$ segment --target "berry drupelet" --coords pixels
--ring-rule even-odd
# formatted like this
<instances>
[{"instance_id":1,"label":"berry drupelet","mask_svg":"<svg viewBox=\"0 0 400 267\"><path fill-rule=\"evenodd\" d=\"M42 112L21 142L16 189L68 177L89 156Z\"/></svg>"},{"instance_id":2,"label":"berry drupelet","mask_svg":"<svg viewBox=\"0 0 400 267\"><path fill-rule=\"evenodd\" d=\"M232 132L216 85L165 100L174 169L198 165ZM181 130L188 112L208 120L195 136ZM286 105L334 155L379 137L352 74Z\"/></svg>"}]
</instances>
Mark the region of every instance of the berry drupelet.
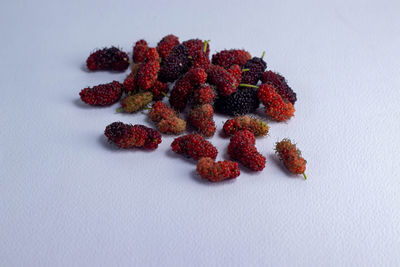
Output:
<instances>
[{"instance_id":1,"label":"berry drupelet","mask_svg":"<svg viewBox=\"0 0 400 267\"><path fill-rule=\"evenodd\" d=\"M238 163L230 161L222 161L216 162L211 158L207 157L203 157L198 160L197 165L197 171L201 178L206 179L212 182L219 182L224 180L231 179L238 177L240 174Z\"/></svg>"},{"instance_id":2,"label":"berry drupelet","mask_svg":"<svg viewBox=\"0 0 400 267\"><path fill-rule=\"evenodd\" d=\"M274 85L278 94L286 101L290 102L294 105L297 99L296 94L288 85L286 80L283 76L278 73L276 73L271 71L267 71L263 73L262 73L260 78L262 83L270 83Z\"/></svg>"},{"instance_id":3,"label":"berry drupelet","mask_svg":"<svg viewBox=\"0 0 400 267\"><path fill-rule=\"evenodd\" d=\"M174 152L181 154L189 158L193 158L194 160L198 160L203 157L208 157L214 160L216 159L218 152L216 148L208 141L198 134L189 134L177 138L171 143L171 147Z\"/></svg>"},{"instance_id":4,"label":"berry drupelet","mask_svg":"<svg viewBox=\"0 0 400 267\"><path fill-rule=\"evenodd\" d=\"M218 53L213 55L211 63L217 65L221 66L226 69L235 64L236 64L240 66L246 65L245 64L251 57L250 53L244 50L233 49L229 50L223 50Z\"/></svg>"},{"instance_id":5,"label":"berry drupelet","mask_svg":"<svg viewBox=\"0 0 400 267\"><path fill-rule=\"evenodd\" d=\"M236 116L251 113L256 111L260 104L260 102L258 98L256 89L252 88L242 87L238 87L237 91L233 94L228 96L220 96L216 99L215 106L216 110L221 113L232 116Z\"/></svg>"},{"instance_id":6,"label":"berry drupelet","mask_svg":"<svg viewBox=\"0 0 400 267\"><path fill-rule=\"evenodd\" d=\"M296 145L291 142L292 141L288 139L284 139L281 141L276 143L275 149L276 153L285 166L291 173L298 174L303 174L304 178L306 179L305 171L306 169L306 165L307 161L301 156L301 150L297 149Z\"/></svg>"},{"instance_id":7,"label":"berry drupelet","mask_svg":"<svg viewBox=\"0 0 400 267\"><path fill-rule=\"evenodd\" d=\"M92 87L84 88L79 94L82 101L90 105L95 106L108 106L113 104L117 102L121 98L122 94L123 85L116 81L107 84L103 84Z\"/></svg>"},{"instance_id":8,"label":"berry drupelet","mask_svg":"<svg viewBox=\"0 0 400 267\"><path fill-rule=\"evenodd\" d=\"M175 46L180 44L179 39L178 37L172 34L169 34L161 39L161 40L157 45L157 50L161 58L163 59L167 57L173 48Z\"/></svg>"}]
</instances>

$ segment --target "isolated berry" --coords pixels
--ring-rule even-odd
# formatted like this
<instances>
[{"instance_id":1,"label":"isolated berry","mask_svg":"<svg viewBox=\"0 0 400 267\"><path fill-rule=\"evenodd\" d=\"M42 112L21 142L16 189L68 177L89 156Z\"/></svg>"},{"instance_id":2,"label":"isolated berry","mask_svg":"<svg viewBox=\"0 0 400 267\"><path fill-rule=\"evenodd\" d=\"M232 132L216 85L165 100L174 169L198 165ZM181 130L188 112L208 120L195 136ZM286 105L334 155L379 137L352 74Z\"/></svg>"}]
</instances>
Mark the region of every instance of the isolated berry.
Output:
<instances>
[{"instance_id":1,"label":"isolated berry","mask_svg":"<svg viewBox=\"0 0 400 267\"><path fill-rule=\"evenodd\" d=\"M260 103L257 96L257 91L253 88L242 87L238 87L237 92L229 96L220 96L216 99L215 106L216 110L224 114L234 116L247 114L255 111L259 107Z\"/></svg>"},{"instance_id":2,"label":"isolated berry","mask_svg":"<svg viewBox=\"0 0 400 267\"><path fill-rule=\"evenodd\" d=\"M169 89L168 85L157 80L156 80L153 85L150 89L149 91L152 92L153 96L153 100L157 101L162 100L167 93L168 93Z\"/></svg>"},{"instance_id":3,"label":"isolated berry","mask_svg":"<svg viewBox=\"0 0 400 267\"><path fill-rule=\"evenodd\" d=\"M179 154L185 155L187 157L197 160L203 157L207 157L211 158L215 160L218 153L217 149L208 141L198 134L189 134L177 138L172 142L171 147L173 151Z\"/></svg>"},{"instance_id":4,"label":"isolated berry","mask_svg":"<svg viewBox=\"0 0 400 267\"><path fill-rule=\"evenodd\" d=\"M254 136L250 131L246 130L242 130L237 132L231 137L229 146L228 147L228 153L232 159L237 160L241 163L246 167L254 171L259 171L263 170L265 166L266 158L258 152L255 146L255 140Z\"/></svg>"},{"instance_id":5,"label":"isolated berry","mask_svg":"<svg viewBox=\"0 0 400 267\"><path fill-rule=\"evenodd\" d=\"M246 115L242 116L240 116L233 118L235 119L230 119L226 121L223 127L224 133L229 136L234 134L239 131L243 130L247 130L251 132L256 136L263 136L267 135L269 128L267 124L263 121Z\"/></svg>"},{"instance_id":6,"label":"isolated berry","mask_svg":"<svg viewBox=\"0 0 400 267\"><path fill-rule=\"evenodd\" d=\"M124 52L115 47L105 48L94 52L87 58L86 62L88 69L93 71L96 70L109 70L122 71L128 68L129 64L129 59L128 55Z\"/></svg>"},{"instance_id":7,"label":"isolated berry","mask_svg":"<svg viewBox=\"0 0 400 267\"><path fill-rule=\"evenodd\" d=\"M297 174L303 174L304 178L306 179L305 171L306 169L306 165L307 161L301 156L301 150L297 149L296 145L291 142L292 141L288 139L284 139L281 141L276 143L276 145L275 150L279 158L284 164L287 169L292 173Z\"/></svg>"},{"instance_id":8,"label":"isolated berry","mask_svg":"<svg viewBox=\"0 0 400 267\"><path fill-rule=\"evenodd\" d=\"M223 67L215 65L210 65L209 69L207 70L208 78L207 80L209 84L214 85L215 85L216 89L220 95L225 96L231 95L232 94L236 91L239 84L236 78L228 71L223 68Z\"/></svg>"},{"instance_id":9,"label":"isolated berry","mask_svg":"<svg viewBox=\"0 0 400 267\"><path fill-rule=\"evenodd\" d=\"M108 106L113 104L117 102L121 98L122 94L122 88L123 88L122 84L116 81L106 84L102 84L95 86L91 88L90 87L82 89L79 94L82 101L90 105L97 106Z\"/></svg>"},{"instance_id":10,"label":"isolated berry","mask_svg":"<svg viewBox=\"0 0 400 267\"><path fill-rule=\"evenodd\" d=\"M196 105L208 104L212 104L216 95L215 91L211 86L207 85L203 85L198 88L194 90L193 97L193 103Z\"/></svg>"},{"instance_id":11,"label":"isolated berry","mask_svg":"<svg viewBox=\"0 0 400 267\"><path fill-rule=\"evenodd\" d=\"M157 79L159 70L160 70L160 63L157 61L147 61L141 65L137 73L136 78L137 86L142 89L145 90L149 90Z\"/></svg>"},{"instance_id":12,"label":"isolated berry","mask_svg":"<svg viewBox=\"0 0 400 267\"><path fill-rule=\"evenodd\" d=\"M129 124L125 124L121 122L114 122L106 127L104 134L109 140L111 142L122 148L127 149L135 147L141 147L145 144L148 134L146 130L140 127L136 127Z\"/></svg>"},{"instance_id":13,"label":"isolated berry","mask_svg":"<svg viewBox=\"0 0 400 267\"><path fill-rule=\"evenodd\" d=\"M218 53L213 55L212 58L212 64L218 65L223 67L227 69L231 66L235 64L240 65L238 66L243 66L251 57L250 53L244 50L232 49L230 50L223 50Z\"/></svg>"},{"instance_id":14,"label":"isolated berry","mask_svg":"<svg viewBox=\"0 0 400 267\"><path fill-rule=\"evenodd\" d=\"M199 159L197 163L197 171L200 176L204 179L206 179L212 182L219 182L223 180L237 178L240 174L238 163L230 161L223 161L215 162L212 158L204 157Z\"/></svg>"},{"instance_id":15,"label":"isolated berry","mask_svg":"<svg viewBox=\"0 0 400 267\"><path fill-rule=\"evenodd\" d=\"M192 57L198 51L202 51L206 54L207 58L209 55L210 49L208 41L206 42L199 39L192 39L185 41L181 44L187 47L189 51L189 56ZM204 49L205 45L206 47L205 52Z\"/></svg>"},{"instance_id":16,"label":"isolated berry","mask_svg":"<svg viewBox=\"0 0 400 267\"><path fill-rule=\"evenodd\" d=\"M133 62L137 63L141 63L145 61L147 57L147 52L149 48L147 42L144 40L140 40L138 41L137 41L133 49L133 54L132 59L133 57Z\"/></svg>"},{"instance_id":17,"label":"isolated berry","mask_svg":"<svg viewBox=\"0 0 400 267\"><path fill-rule=\"evenodd\" d=\"M189 61L188 57L189 55L189 51L187 47L183 45L176 45L171 51L169 55L162 61L161 67L159 75L159 80L163 82L173 82L189 70Z\"/></svg>"},{"instance_id":18,"label":"isolated berry","mask_svg":"<svg viewBox=\"0 0 400 267\"><path fill-rule=\"evenodd\" d=\"M194 127L203 135L206 137L210 137L213 136L216 130L215 123L213 119L213 114L214 114L212 105L208 104L206 104L199 106L195 107L190 111L189 116L189 123Z\"/></svg>"},{"instance_id":19,"label":"isolated berry","mask_svg":"<svg viewBox=\"0 0 400 267\"><path fill-rule=\"evenodd\" d=\"M123 111L128 113L132 113L140 110L147 106L152 100L152 96L153 97L151 92L141 92L136 94L127 96L126 98L122 100L121 104L122 108L117 110L118 112Z\"/></svg>"},{"instance_id":20,"label":"isolated berry","mask_svg":"<svg viewBox=\"0 0 400 267\"><path fill-rule=\"evenodd\" d=\"M241 83L246 84L256 85L260 79L267 66L266 62L263 60L264 52L261 58L255 57L247 61L243 67L243 69L248 71L243 71L242 75L242 79Z\"/></svg>"},{"instance_id":21,"label":"isolated berry","mask_svg":"<svg viewBox=\"0 0 400 267\"><path fill-rule=\"evenodd\" d=\"M130 74L126 77L123 83L123 88L126 94L127 93L134 93L138 91L139 89L137 85L136 78L136 76L141 64L139 63L137 63L132 65L132 69Z\"/></svg>"},{"instance_id":22,"label":"isolated berry","mask_svg":"<svg viewBox=\"0 0 400 267\"><path fill-rule=\"evenodd\" d=\"M240 67L241 66L234 64L236 65L232 65L228 70L228 72L232 74L238 83L240 84L242 80L242 71Z\"/></svg>"},{"instance_id":23,"label":"isolated berry","mask_svg":"<svg viewBox=\"0 0 400 267\"><path fill-rule=\"evenodd\" d=\"M150 149L154 149L158 148L158 145L162 142L162 138L159 132L149 127L147 127L143 125L135 125L135 126L145 130L147 132L147 136L143 145L143 148Z\"/></svg>"},{"instance_id":24,"label":"isolated berry","mask_svg":"<svg viewBox=\"0 0 400 267\"><path fill-rule=\"evenodd\" d=\"M178 134L182 133L186 128L186 122L178 117L174 110L170 108L166 105L160 101L156 101L153 105L149 114L150 118L157 124L157 128L163 133L167 133Z\"/></svg>"},{"instance_id":25,"label":"isolated berry","mask_svg":"<svg viewBox=\"0 0 400 267\"><path fill-rule=\"evenodd\" d=\"M161 58L163 59L167 57L173 48L174 46L179 45L179 38L176 36L172 34L171 34L162 38L161 40L157 45L157 50Z\"/></svg>"},{"instance_id":26,"label":"isolated berry","mask_svg":"<svg viewBox=\"0 0 400 267\"><path fill-rule=\"evenodd\" d=\"M271 84L260 84L258 91L258 96L259 100L263 103L266 108L265 111L268 116L273 120L278 121L285 121L289 119L294 115L295 109L293 105L289 102L285 102L283 98L276 92L276 87Z\"/></svg>"},{"instance_id":27,"label":"isolated berry","mask_svg":"<svg viewBox=\"0 0 400 267\"><path fill-rule=\"evenodd\" d=\"M296 94L289 86L287 83L286 79L278 73L275 73L271 71L267 71L263 73L262 73L260 78L261 78L262 83L270 83L274 85L278 94L286 101L292 102L293 106L297 99Z\"/></svg>"}]
</instances>

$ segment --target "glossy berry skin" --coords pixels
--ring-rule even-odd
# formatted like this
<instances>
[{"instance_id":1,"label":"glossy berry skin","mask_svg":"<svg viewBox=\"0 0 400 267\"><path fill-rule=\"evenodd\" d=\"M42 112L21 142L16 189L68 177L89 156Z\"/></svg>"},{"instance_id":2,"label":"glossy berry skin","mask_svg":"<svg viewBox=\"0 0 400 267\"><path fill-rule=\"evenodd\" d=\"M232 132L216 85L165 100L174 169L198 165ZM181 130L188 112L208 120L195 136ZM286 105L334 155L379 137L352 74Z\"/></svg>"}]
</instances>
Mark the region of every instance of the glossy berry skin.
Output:
<instances>
[{"instance_id":1,"label":"glossy berry skin","mask_svg":"<svg viewBox=\"0 0 400 267\"><path fill-rule=\"evenodd\" d=\"M160 63L157 61L147 61L141 65L137 73L136 78L136 82L138 87L144 90L149 90L157 79L159 70L160 70Z\"/></svg>"},{"instance_id":2,"label":"glossy berry skin","mask_svg":"<svg viewBox=\"0 0 400 267\"><path fill-rule=\"evenodd\" d=\"M256 111L260 104L260 102L257 96L257 92L254 88L240 87L237 90L237 92L229 96L220 96L216 99L215 106L216 110L221 113L232 116L236 116L251 113Z\"/></svg>"},{"instance_id":3,"label":"glossy berry skin","mask_svg":"<svg viewBox=\"0 0 400 267\"><path fill-rule=\"evenodd\" d=\"M106 70L123 71L127 69L129 65L129 59L128 55L124 52L115 47L105 48L94 52L87 58L86 62L88 69L93 71L98 70Z\"/></svg>"},{"instance_id":4,"label":"glossy berry skin","mask_svg":"<svg viewBox=\"0 0 400 267\"><path fill-rule=\"evenodd\" d=\"M206 51L204 53L204 45L205 45L204 41L203 41L199 39L192 39L185 41L181 44L188 48L190 58L191 56L192 58L197 51L202 51L207 57L209 56L210 48L209 44L207 43Z\"/></svg>"},{"instance_id":5,"label":"glossy berry skin","mask_svg":"<svg viewBox=\"0 0 400 267\"><path fill-rule=\"evenodd\" d=\"M198 160L203 157L208 157L215 160L218 153L217 149L208 141L198 134L189 134L177 138L172 142L171 147L173 151L177 153L193 159Z\"/></svg>"},{"instance_id":6,"label":"glossy berry skin","mask_svg":"<svg viewBox=\"0 0 400 267\"><path fill-rule=\"evenodd\" d=\"M217 91L219 95L223 96L227 96L232 94L236 91L239 84L236 78L228 71L223 68L223 67L215 65L210 65L209 69L207 71L208 77L207 82L212 85L215 85Z\"/></svg>"},{"instance_id":7,"label":"glossy berry skin","mask_svg":"<svg viewBox=\"0 0 400 267\"><path fill-rule=\"evenodd\" d=\"M113 104L117 102L121 98L122 94L123 85L116 81L107 84L103 84L92 87L84 88L79 94L82 101L90 105L95 106L108 106Z\"/></svg>"},{"instance_id":8,"label":"glossy berry skin","mask_svg":"<svg viewBox=\"0 0 400 267\"><path fill-rule=\"evenodd\" d=\"M157 45L157 50L161 58L163 59L167 57L173 48L175 46L180 44L179 39L178 37L172 34L169 34L161 39L161 40Z\"/></svg>"},{"instance_id":9,"label":"glossy berry skin","mask_svg":"<svg viewBox=\"0 0 400 267\"><path fill-rule=\"evenodd\" d=\"M136 127L129 124L125 124L121 122L114 122L106 127L104 134L110 142L114 143L121 148L127 149L137 147L141 147L145 144L147 136L147 131L139 127Z\"/></svg>"},{"instance_id":10,"label":"glossy berry skin","mask_svg":"<svg viewBox=\"0 0 400 267\"><path fill-rule=\"evenodd\" d=\"M189 121L192 126L197 129L197 131L201 134L206 137L210 137L214 135L216 130L215 123L213 119L213 114L214 114L212 105L208 104L205 104L192 108L189 114Z\"/></svg>"},{"instance_id":11,"label":"glossy berry skin","mask_svg":"<svg viewBox=\"0 0 400 267\"><path fill-rule=\"evenodd\" d=\"M228 153L232 159L237 160L245 166L251 170L255 171L259 171L263 170L265 166L266 158L258 152L255 146L255 137L250 131L246 130L236 132L231 138L228 148Z\"/></svg>"},{"instance_id":12,"label":"glossy berry skin","mask_svg":"<svg viewBox=\"0 0 400 267\"><path fill-rule=\"evenodd\" d=\"M247 84L256 85L260 79L262 74L263 74L267 66L266 62L261 58L255 57L251 58L253 59L248 60L244 66L243 65L243 69L248 69L248 71L244 71L242 74L242 83Z\"/></svg>"},{"instance_id":13,"label":"glossy berry skin","mask_svg":"<svg viewBox=\"0 0 400 267\"><path fill-rule=\"evenodd\" d=\"M151 92L141 92L139 93L127 96L126 98L122 100L121 104L124 111L128 113L131 113L136 112L144 108L148 104L152 101L152 97L153 97Z\"/></svg>"},{"instance_id":14,"label":"glossy berry skin","mask_svg":"<svg viewBox=\"0 0 400 267\"><path fill-rule=\"evenodd\" d=\"M269 83L275 86L277 92L285 101L289 101L290 102L294 105L297 99L296 93L291 89L287 83L286 79L281 75L277 73L271 71L267 71L263 73L262 73L260 78L262 83Z\"/></svg>"},{"instance_id":15,"label":"glossy berry skin","mask_svg":"<svg viewBox=\"0 0 400 267\"><path fill-rule=\"evenodd\" d=\"M276 153L285 166L291 173L298 174L304 174L304 173L306 169L306 165L307 161L301 156L301 150L297 149L296 145L291 142L292 141L288 139L284 139L281 141L276 143L275 149Z\"/></svg>"},{"instance_id":16,"label":"glossy berry skin","mask_svg":"<svg viewBox=\"0 0 400 267\"><path fill-rule=\"evenodd\" d=\"M193 103L196 105L208 104L212 104L216 95L216 93L214 89L211 86L207 85L203 85L196 89L195 90L193 96Z\"/></svg>"},{"instance_id":17,"label":"glossy berry skin","mask_svg":"<svg viewBox=\"0 0 400 267\"><path fill-rule=\"evenodd\" d=\"M226 69L235 64L236 64L240 66L246 65L245 64L251 57L250 53L244 50L233 49L229 50L223 50L218 53L213 55L212 58L212 64L221 66Z\"/></svg>"},{"instance_id":18,"label":"glossy berry skin","mask_svg":"<svg viewBox=\"0 0 400 267\"><path fill-rule=\"evenodd\" d=\"M189 55L189 51L187 47L183 45L177 45L172 49L170 53L162 62L160 71L159 76L159 80L163 82L173 82L183 75L183 74L187 72L189 68L189 61L188 57Z\"/></svg>"},{"instance_id":19,"label":"glossy berry skin","mask_svg":"<svg viewBox=\"0 0 400 267\"><path fill-rule=\"evenodd\" d=\"M258 93L258 97L263 104L266 108L265 111L268 116L273 120L278 121L285 121L289 119L294 115L295 109L293 105L289 102L285 102L283 98L276 92L276 87L271 84L263 84L259 86Z\"/></svg>"},{"instance_id":20,"label":"glossy berry skin","mask_svg":"<svg viewBox=\"0 0 400 267\"><path fill-rule=\"evenodd\" d=\"M137 125L125 124L121 122L114 122L106 127L104 134L110 142L114 143L118 146L125 149L135 148L156 149L161 142L162 141L161 136L158 132L150 128L143 125Z\"/></svg>"},{"instance_id":21,"label":"glossy berry skin","mask_svg":"<svg viewBox=\"0 0 400 267\"><path fill-rule=\"evenodd\" d=\"M147 42L143 39L136 42L134 47L133 50L133 54L132 59L133 57L133 62L137 63L141 63L145 61L147 57L147 53L149 48Z\"/></svg>"},{"instance_id":22,"label":"glossy berry skin","mask_svg":"<svg viewBox=\"0 0 400 267\"><path fill-rule=\"evenodd\" d=\"M243 115L245 116L240 116L233 118L235 119L230 119L225 122L223 127L224 133L228 136L230 136L241 130L247 130L251 132L256 136L263 136L267 135L269 129L268 125L264 122L258 119L250 117L251 116Z\"/></svg>"},{"instance_id":23,"label":"glossy berry skin","mask_svg":"<svg viewBox=\"0 0 400 267\"><path fill-rule=\"evenodd\" d=\"M233 179L239 176L240 174L238 163L230 161L222 161L216 162L212 159L208 157L203 157L198 160L197 165L197 171L201 178L206 179L212 182L218 182L229 179Z\"/></svg>"}]
</instances>

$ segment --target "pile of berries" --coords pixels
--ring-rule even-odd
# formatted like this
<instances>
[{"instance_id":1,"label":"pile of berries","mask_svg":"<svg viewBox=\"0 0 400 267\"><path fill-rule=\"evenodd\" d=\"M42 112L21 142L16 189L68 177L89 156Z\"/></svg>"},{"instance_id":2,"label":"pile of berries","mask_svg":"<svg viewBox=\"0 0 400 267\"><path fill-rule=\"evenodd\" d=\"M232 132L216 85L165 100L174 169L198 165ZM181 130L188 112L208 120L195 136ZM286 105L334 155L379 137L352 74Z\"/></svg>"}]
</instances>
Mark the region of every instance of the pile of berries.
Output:
<instances>
[{"instance_id":1,"label":"pile of berries","mask_svg":"<svg viewBox=\"0 0 400 267\"><path fill-rule=\"evenodd\" d=\"M266 118L277 122L288 121L294 116L297 97L282 75L267 69L267 64L264 60L265 52L259 57L252 57L248 51L241 49L222 50L210 56L210 40L191 39L181 42L177 36L170 34L161 39L155 47L150 46L145 40L139 40L132 46L132 61L127 53L115 47L99 49L90 54L86 61L87 67L90 71L104 70L121 72L131 68L124 81L116 81L82 89L79 94L83 102L93 106L109 106L119 101L121 106L116 112L133 113L148 109L148 115L158 130L142 125L134 125L117 122L112 123L106 127L104 134L110 142L123 149L146 149L155 150L162 141L161 134L180 135L188 129L195 132L177 137L171 144L172 151L196 161L198 174L204 179L214 182L237 178L240 174L239 163L251 171L260 172L266 167L266 157L256 148L256 138L266 137L270 128L260 116L248 114L256 113L262 103ZM297 148L288 138L276 143L275 151L278 157L291 173L305 175L306 161ZM216 161L218 150L207 138L214 136L217 129L214 119L214 112L231 116L223 125L222 131L230 140L227 150L230 160Z\"/></svg>"}]
</instances>

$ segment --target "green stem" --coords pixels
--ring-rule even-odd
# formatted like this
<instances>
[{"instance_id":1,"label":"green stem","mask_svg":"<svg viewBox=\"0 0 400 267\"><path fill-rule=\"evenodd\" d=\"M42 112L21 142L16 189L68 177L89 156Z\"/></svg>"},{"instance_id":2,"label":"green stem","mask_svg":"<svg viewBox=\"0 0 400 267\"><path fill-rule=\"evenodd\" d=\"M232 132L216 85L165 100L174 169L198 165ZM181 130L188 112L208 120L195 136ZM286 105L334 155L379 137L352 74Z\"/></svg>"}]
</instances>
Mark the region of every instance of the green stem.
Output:
<instances>
[{"instance_id":1,"label":"green stem","mask_svg":"<svg viewBox=\"0 0 400 267\"><path fill-rule=\"evenodd\" d=\"M151 110L151 108L146 106L147 107L142 108L146 110Z\"/></svg>"},{"instance_id":2,"label":"green stem","mask_svg":"<svg viewBox=\"0 0 400 267\"><path fill-rule=\"evenodd\" d=\"M161 92L162 95L168 98L170 98L165 92Z\"/></svg>"},{"instance_id":3,"label":"green stem","mask_svg":"<svg viewBox=\"0 0 400 267\"><path fill-rule=\"evenodd\" d=\"M261 58L262 59L263 59L265 55L265 51L263 51Z\"/></svg>"},{"instance_id":4,"label":"green stem","mask_svg":"<svg viewBox=\"0 0 400 267\"><path fill-rule=\"evenodd\" d=\"M245 87L258 88L258 86L249 84L239 84L239 86Z\"/></svg>"},{"instance_id":5,"label":"green stem","mask_svg":"<svg viewBox=\"0 0 400 267\"><path fill-rule=\"evenodd\" d=\"M209 40L205 40L204 43L204 49L203 47L204 54L207 50L207 47L209 42L211 41Z\"/></svg>"},{"instance_id":6,"label":"green stem","mask_svg":"<svg viewBox=\"0 0 400 267\"><path fill-rule=\"evenodd\" d=\"M119 113L123 112L124 111L123 107L121 107L117 109L116 112Z\"/></svg>"},{"instance_id":7,"label":"green stem","mask_svg":"<svg viewBox=\"0 0 400 267\"><path fill-rule=\"evenodd\" d=\"M307 177L305 173L304 172L302 173L305 180L307 180Z\"/></svg>"},{"instance_id":8,"label":"green stem","mask_svg":"<svg viewBox=\"0 0 400 267\"><path fill-rule=\"evenodd\" d=\"M242 72L245 72L251 70L248 68L244 68L246 69L242 69Z\"/></svg>"}]
</instances>

